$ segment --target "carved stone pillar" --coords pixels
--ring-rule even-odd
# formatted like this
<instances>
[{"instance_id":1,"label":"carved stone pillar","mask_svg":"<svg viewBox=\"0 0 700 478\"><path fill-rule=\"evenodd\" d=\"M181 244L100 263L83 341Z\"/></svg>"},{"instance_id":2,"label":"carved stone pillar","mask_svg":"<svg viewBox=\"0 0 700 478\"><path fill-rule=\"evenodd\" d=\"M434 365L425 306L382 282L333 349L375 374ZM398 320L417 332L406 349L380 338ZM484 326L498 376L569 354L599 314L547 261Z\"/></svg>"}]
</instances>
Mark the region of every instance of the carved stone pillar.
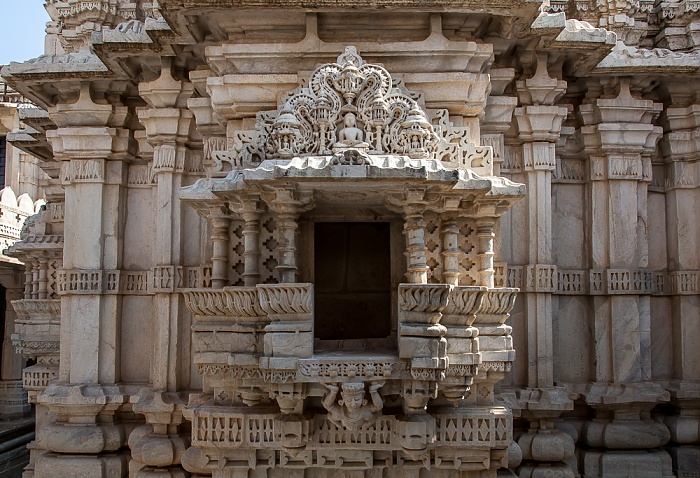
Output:
<instances>
[{"instance_id":1,"label":"carved stone pillar","mask_svg":"<svg viewBox=\"0 0 700 478\"><path fill-rule=\"evenodd\" d=\"M59 129L47 132L56 159L61 161L61 180L65 188L65 230L80 231L82 240L66 242L63 252L63 267L59 291L61 295L61 356L58 383L52 384L37 397L38 403L47 407L58 416L55 424L38 429L37 445L51 453L38 456L35 465L35 478L72 474L77 466L86 474L97 477L126 473L126 457L118 452L126 443L123 426L114 419L114 413L126 399L116 384L120 379L120 325L121 299L116 293L123 248L124 207L127 163L133 156L135 144L127 127L133 113L128 107L93 101L90 85L84 82L77 102L50 107L49 115ZM37 273L37 298L39 289L39 277Z\"/></svg>"},{"instance_id":2,"label":"carved stone pillar","mask_svg":"<svg viewBox=\"0 0 700 478\"><path fill-rule=\"evenodd\" d=\"M552 171L556 169L555 145L560 135L562 123L567 115L567 109L554 103L566 92L567 82L549 76L547 53L536 53L532 66L534 71L531 77L516 82L517 93L523 106L516 108L514 116L517 127L522 173L515 177L526 184L527 190L524 222L528 228L523 238L526 244L523 254L513 260L523 270L521 289L525 292L520 299L524 301L523 313L527 326L527 389L516 392L520 396L527 396L528 400L517 400L518 406L523 408L522 413L530 422L530 430L518 442L522 449L524 462L520 469L520 477L537 476L546 469L553 477L574 477L574 471L564 462L573 459L574 446L571 438L564 434L554 433L554 422L564 410L573 408L573 404L564 392L554 388L553 356L554 352L552 328L552 294L555 290L556 268L552 263ZM541 443L547 444L542 451Z\"/></svg>"},{"instance_id":3,"label":"carved stone pillar","mask_svg":"<svg viewBox=\"0 0 700 478\"><path fill-rule=\"evenodd\" d=\"M183 365L176 358L180 351L182 330L190 330L185 318L185 308L180 294L176 290L176 270L183 266L183 239L184 217L179 197L179 191L192 158L187 147L193 114L185 108L187 100L193 93L192 83L172 78L170 58L163 58L160 77L153 81L139 83L139 93L149 106L139 111L139 118L146 128L147 139L153 148L153 171L156 177L156 218L153 257L153 289L155 293L154 344L152 359L151 388L144 389L131 399L134 411L146 417L147 425L136 429L129 438L133 459L129 466L131 475L144 478L156 473L172 477L185 476L180 464L180 458L189 440L179 426L182 421L183 400L175 391L183 389L183 377L190 374L182 370ZM213 221L215 242L214 249L216 272L211 274L220 288L226 284L228 222L224 216L216 216Z\"/></svg>"},{"instance_id":4,"label":"carved stone pillar","mask_svg":"<svg viewBox=\"0 0 700 478\"><path fill-rule=\"evenodd\" d=\"M213 247L212 258L212 288L219 289L228 285L228 255L230 218L225 211L220 210L224 208L217 208L218 210L212 211L209 217L210 223L212 227L211 238Z\"/></svg>"},{"instance_id":5,"label":"carved stone pillar","mask_svg":"<svg viewBox=\"0 0 700 478\"><path fill-rule=\"evenodd\" d=\"M700 338L700 331L697 326L700 316L697 306L697 279L700 267L700 262L696 252L700 244L700 236L697 225L697 210L692 206L697 202L699 179L693 172L697 170L698 153L700 149L700 105L695 104L687 107L667 108L666 115L669 130L662 139L660 145L664 160L664 185L666 201L666 225L668 250L669 288L672 314L674 379L670 384L671 400L677 414L663 418L671 433L671 444L667 447L673 460L673 470L679 477L692 476L700 467L700 369L697 365L700 360L700 350L694 345Z\"/></svg>"},{"instance_id":6,"label":"carved stone pillar","mask_svg":"<svg viewBox=\"0 0 700 478\"><path fill-rule=\"evenodd\" d=\"M263 197L270 210L276 214L278 219L277 224L279 233L280 243L277 249L279 264L276 268L279 273L279 279L281 283L297 283L297 247L296 242L298 226L297 219L300 213L313 207L313 202L310 196L301 197L293 188L275 188Z\"/></svg>"},{"instance_id":7,"label":"carved stone pillar","mask_svg":"<svg viewBox=\"0 0 700 478\"><path fill-rule=\"evenodd\" d=\"M422 208L408 208L406 212L404 229L406 237L407 273L407 279L409 283L423 284L427 283L427 277L428 267L426 262L425 229L426 225L423 219Z\"/></svg>"},{"instance_id":8,"label":"carved stone pillar","mask_svg":"<svg viewBox=\"0 0 700 478\"><path fill-rule=\"evenodd\" d=\"M406 240L407 271L406 276L408 282L415 284L428 284L427 248L425 242L426 224L423 217L428 201L425 196L427 192L423 189L407 189L403 194L387 198L387 207L404 215L404 233Z\"/></svg>"},{"instance_id":9,"label":"carved stone pillar","mask_svg":"<svg viewBox=\"0 0 700 478\"><path fill-rule=\"evenodd\" d=\"M481 218L477 220L477 236L479 239L479 248L477 252L477 256L480 262L479 269L479 285L489 288L494 288L494 276L495 272L494 267L494 239L495 235L493 231L495 220L494 218Z\"/></svg>"},{"instance_id":10,"label":"carved stone pillar","mask_svg":"<svg viewBox=\"0 0 700 478\"><path fill-rule=\"evenodd\" d=\"M247 287L252 287L259 283L261 277L259 268L260 252L260 217L262 210L260 205L261 201L259 197L256 196L252 197L245 197L241 199L241 207L239 212L245 223L243 230L244 242L244 273L243 271L244 285Z\"/></svg>"},{"instance_id":11,"label":"carved stone pillar","mask_svg":"<svg viewBox=\"0 0 700 478\"><path fill-rule=\"evenodd\" d=\"M617 97L596 99L579 107L585 126L581 128L590 164L590 206L591 288L594 317L596 383L590 385L582 395L586 403L595 409L599 419L585 424L581 437L590 447L606 447L606 452L587 450L581 452L582 474L604 477L625 471L653 471L660 476L670 476L670 458L666 452L655 450L669 441L668 429L649 419L649 409L670 398L667 392L651 381L650 326L650 300L651 288L648 267L646 200L648 183L651 178L651 153L662 130L651 122L661 109L661 105L631 95L629 79L620 79ZM630 454L630 450L643 451L641 455Z\"/></svg>"},{"instance_id":12,"label":"carved stone pillar","mask_svg":"<svg viewBox=\"0 0 700 478\"><path fill-rule=\"evenodd\" d=\"M459 229L454 215L443 215L441 227L443 267L443 282L455 286L459 285L459 266L460 254L458 242Z\"/></svg>"}]
</instances>

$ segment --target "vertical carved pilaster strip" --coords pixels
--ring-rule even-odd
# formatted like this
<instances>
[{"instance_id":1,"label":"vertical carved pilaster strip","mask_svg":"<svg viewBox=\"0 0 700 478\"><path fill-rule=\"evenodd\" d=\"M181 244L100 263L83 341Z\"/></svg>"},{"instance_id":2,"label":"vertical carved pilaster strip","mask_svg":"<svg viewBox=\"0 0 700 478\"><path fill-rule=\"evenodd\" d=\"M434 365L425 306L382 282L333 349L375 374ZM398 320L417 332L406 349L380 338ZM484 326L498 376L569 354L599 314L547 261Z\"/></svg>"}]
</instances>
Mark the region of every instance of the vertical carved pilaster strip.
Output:
<instances>
[{"instance_id":1,"label":"vertical carved pilaster strip","mask_svg":"<svg viewBox=\"0 0 700 478\"><path fill-rule=\"evenodd\" d=\"M494 264L494 229L494 219L488 218L477 220L477 236L479 239L479 247L477 255L480 261L479 272L479 285L494 289L494 277L495 273Z\"/></svg>"},{"instance_id":2,"label":"vertical carved pilaster strip","mask_svg":"<svg viewBox=\"0 0 700 478\"><path fill-rule=\"evenodd\" d=\"M408 208L406 213L404 231L406 238L407 272L407 279L409 283L427 284L427 273L429 269L426 260L427 248L425 244L425 229L426 225L423 216L423 212L413 208Z\"/></svg>"},{"instance_id":3,"label":"vertical carved pilaster strip","mask_svg":"<svg viewBox=\"0 0 700 478\"><path fill-rule=\"evenodd\" d=\"M219 289L228 285L228 260L229 232L230 218L220 213L211 215L213 249L212 258L212 288Z\"/></svg>"},{"instance_id":4,"label":"vertical carved pilaster strip","mask_svg":"<svg viewBox=\"0 0 700 478\"><path fill-rule=\"evenodd\" d=\"M442 279L444 283L456 286L459 284L459 255L458 238L459 230L455 218L449 216L442 219L441 231L442 239L443 275Z\"/></svg>"}]
</instances>

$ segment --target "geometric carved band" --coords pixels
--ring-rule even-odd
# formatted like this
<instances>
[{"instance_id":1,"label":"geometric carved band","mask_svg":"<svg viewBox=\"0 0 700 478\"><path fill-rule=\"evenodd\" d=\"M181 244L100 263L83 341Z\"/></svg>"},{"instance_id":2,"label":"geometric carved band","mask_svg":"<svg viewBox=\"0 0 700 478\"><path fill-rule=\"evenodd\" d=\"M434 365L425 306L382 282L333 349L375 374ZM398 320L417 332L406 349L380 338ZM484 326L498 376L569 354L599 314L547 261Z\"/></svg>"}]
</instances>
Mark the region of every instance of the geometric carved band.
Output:
<instances>
[{"instance_id":1,"label":"geometric carved band","mask_svg":"<svg viewBox=\"0 0 700 478\"><path fill-rule=\"evenodd\" d=\"M276 414L243 412L225 407L202 408L195 409L193 418L192 443L196 447L237 448L279 448L281 439L275 419ZM499 447L506 447L512 437L512 424L509 413L506 409L490 408L465 410L459 414L435 414L435 424L433 432L435 446L488 448ZM401 423L394 415L380 416L375 423L358 431L352 431L340 428L327 419L325 413L313 416L307 448L316 450L341 448L346 449L357 449L390 450L401 449L399 442Z\"/></svg>"},{"instance_id":2,"label":"geometric carved band","mask_svg":"<svg viewBox=\"0 0 700 478\"><path fill-rule=\"evenodd\" d=\"M496 286L520 288L522 292L547 292L559 295L693 295L698 293L698 279L700 271L694 270L665 272L642 269L557 269L556 266L540 265L512 266L501 263L496 265Z\"/></svg>"},{"instance_id":3,"label":"geometric carved band","mask_svg":"<svg viewBox=\"0 0 700 478\"><path fill-rule=\"evenodd\" d=\"M112 294L143 295L149 293L148 287L149 271L92 270L58 270L58 295Z\"/></svg>"},{"instance_id":4,"label":"geometric carved band","mask_svg":"<svg viewBox=\"0 0 700 478\"><path fill-rule=\"evenodd\" d=\"M150 293L167 293L178 292L183 289L200 288L211 288L212 265L204 265L200 267L160 266L154 267L150 273L151 277L148 283L148 289Z\"/></svg>"},{"instance_id":5,"label":"geometric carved band","mask_svg":"<svg viewBox=\"0 0 700 478\"><path fill-rule=\"evenodd\" d=\"M166 292L178 292L182 289L211 287L211 265L207 265L199 267L161 266L148 271L90 270L60 270L58 280L58 295L111 294L136 295L147 295Z\"/></svg>"}]
</instances>

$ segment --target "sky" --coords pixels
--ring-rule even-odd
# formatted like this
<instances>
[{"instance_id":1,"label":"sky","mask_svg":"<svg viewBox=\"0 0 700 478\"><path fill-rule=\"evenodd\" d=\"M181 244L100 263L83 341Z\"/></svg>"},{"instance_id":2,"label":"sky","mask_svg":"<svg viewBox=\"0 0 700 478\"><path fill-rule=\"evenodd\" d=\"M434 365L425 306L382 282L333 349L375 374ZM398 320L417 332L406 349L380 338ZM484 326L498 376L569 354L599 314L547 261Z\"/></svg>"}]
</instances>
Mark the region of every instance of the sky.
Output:
<instances>
[{"instance_id":1,"label":"sky","mask_svg":"<svg viewBox=\"0 0 700 478\"><path fill-rule=\"evenodd\" d=\"M43 6L45 2L41 0L0 0L0 10L2 14L0 18L0 66L15 61L21 62L42 55L44 51L44 45L45 25L50 19Z\"/></svg>"}]
</instances>

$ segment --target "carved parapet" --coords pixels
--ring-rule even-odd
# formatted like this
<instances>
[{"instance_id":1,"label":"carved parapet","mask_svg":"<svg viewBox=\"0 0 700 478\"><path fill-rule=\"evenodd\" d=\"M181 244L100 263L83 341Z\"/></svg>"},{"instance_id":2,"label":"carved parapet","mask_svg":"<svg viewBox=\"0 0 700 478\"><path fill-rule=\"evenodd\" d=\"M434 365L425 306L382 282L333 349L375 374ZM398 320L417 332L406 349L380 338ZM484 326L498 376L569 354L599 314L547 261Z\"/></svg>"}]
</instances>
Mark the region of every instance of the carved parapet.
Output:
<instances>
[{"instance_id":1,"label":"carved parapet","mask_svg":"<svg viewBox=\"0 0 700 478\"><path fill-rule=\"evenodd\" d=\"M12 334L12 342L18 353L29 359L38 359L50 355L59 355L59 342L61 307L61 300L53 300L26 299L11 301L17 316L15 327L16 334Z\"/></svg>"},{"instance_id":2,"label":"carved parapet","mask_svg":"<svg viewBox=\"0 0 700 478\"><path fill-rule=\"evenodd\" d=\"M511 365L515 358L515 353L511 335L512 327L505 324L514 305L519 289L513 288L494 288L484 292L479 306L475 313L476 319L473 325L479 330L479 349L482 360L480 367L484 372L506 372L510 370Z\"/></svg>"},{"instance_id":3,"label":"carved parapet","mask_svg":"<svg viewBox=\"0 0 700 478\"><path fill-rule=\"evenodd\" d=\"M451 286L444 284L401 284L399 287L399 322L404 323L427 324L437 324L442 316L442 310L447 306L451 288Z\"/></svg>"},{"instance_id":4,"label":"carved parapet","mask_svg":"<svg viewBox=\"0 0 700 478\"><path fill-rule=\"evenodd\" d=\"M476 318L476 313L479 309L487 288L478 286L457 286L450 291L448 304L442 311L441 324L450 327L470 327Z\"/></svg>"},{"instance_id":5,"label":"carved parapet","mask_svg":"<svg viewBox=\"0 0 700 478\"><path fill-rule=\"evenodd\" d=\"M219 290L209 289L196 289L184 291L186 305L194 315L194 323L192 327L192 335L194 354L194 361L200 374L204 375L207 380L223 380L233 381L243 378L260 377L258 358L263 353L263 338L264 328L270 322L260 307L257 288L251 287L230 287Z\"/></svg>"},{"instance_id":6,"label":"carved parapet","mask_svg":"<svg viewBox=\"0 0 700 478\"><path fill-rule=\"evenodd\" d=\"M265 313L273 319L282 320L293 320L295 316L299 316L299 320L306 320L313 311L313 284L261 284L255 287L258 289L260 306Z\"/></svg>"},{"instance_id":7,"label":"carved parapet","mask_svg":"<svg viewBox=\"0 0 700 478\"><path fill-rule=\"evenodd\" d=\"M457 286L451 290L448 305L443 311L441 323L446 329L448 367L439 388L448 400L457 406L467 393L473 381L478 366L481 362L481 356L478 338L479 330L471 325L476 319L476 312L480 307L485 294L486 288L477 286Z\"/></svg>"},{"instance_id":8,"label":"carved parapet","mask_svg":"<svg viewBox=\"0 0 700 478\"><path fill-rule=\"evenodd\" d=\"M222 290L204 289L183 291L187 307L195 314L196 321L229 321L242 322L255 321L264 315L259 303L258 288L229 287Z\"/></svg>"},{"instance_id":9,"label":"carved parapet","mask_svg":"<svg viewBox=\"0 0 700 478\"><path fill-rule=\"evenodd\" d=\"M379 416L373 424L355 432L333 424L325 414L318 414L308 421L308 432L302 422L295 422L298 434L308 434L305 450L293 456L283 450L285 425L274 413L254 412L244 409L202 406L194 410L192 422L192 449L188 450L183 458L183 466L190 471L203 468L208 470L259 467L281 467L300 462L309 466L336 469L370 469L378 463L398 463L402 465L418 462L422 466L456 470L488 470L490 456L494 449L506 449L512 440L512 422L510 412L502 407L462 409L457 413L439 413L428 417L428 421L410 420L389 415ZM197 459L200 453L206 454L209 460L203 462ZM404 455L408 449L412 455Z\"/></svg>"},{"instance_id":10,"label":"carved parapet","mask_svg":"<svg viewBox=\"0 0 700 478\"><path fill-rule=\"evenodd\" d=\"M442 310L447 306L452 286L445 284L400 284L399 289L399 357L403 359L410 359L412 369L416 369L417 374L419 370L428 369L445 369L447 364L446 359L446 349L447 343L444 337L447 328L439 324L442 314Z\"/></svg>"},{"instance_id":11,"label":"carved parapet","mask_svg":"<svg viewBox=\"0 0 700 478\"><path fill-rule=\"evenodd\" d=\"M268 316L272 322L265 327L264 348L264 355L271 357L298 357L303 358L312 357L313 351L313 284L302 284L288 283L286 284L261 284L257 286L260 300L260 307Z\"/></svg>"}]
</instances>

